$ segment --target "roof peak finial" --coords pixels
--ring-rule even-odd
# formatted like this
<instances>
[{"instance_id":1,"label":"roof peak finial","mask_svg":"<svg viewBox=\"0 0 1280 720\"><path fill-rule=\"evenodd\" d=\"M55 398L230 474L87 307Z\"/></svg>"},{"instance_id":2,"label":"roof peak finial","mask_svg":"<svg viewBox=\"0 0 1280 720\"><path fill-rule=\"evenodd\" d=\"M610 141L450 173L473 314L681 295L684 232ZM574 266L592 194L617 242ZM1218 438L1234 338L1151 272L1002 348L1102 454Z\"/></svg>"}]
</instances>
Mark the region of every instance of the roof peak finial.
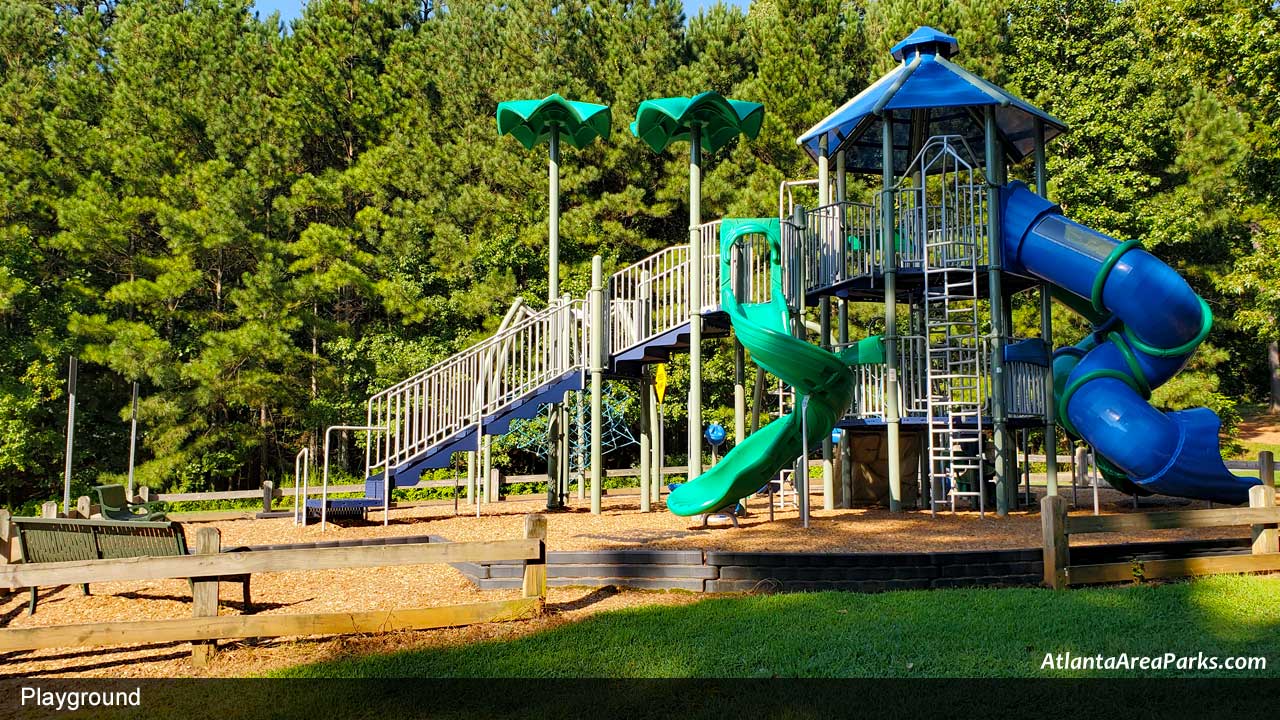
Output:
<instances>
[{"instance_id":1,"label":"roof peak finial","mask_svg":"<svg viewBox=\"0 0 1280 720\"><path fill-rule=\"evenodd\" d=\"M949 58L959 53L958 41L953 37L929 26L921 26L893 47L890 52L895 59L903 61L910 55L917 53L938 55L944 58Z\"/></svg>"}]
</instances>

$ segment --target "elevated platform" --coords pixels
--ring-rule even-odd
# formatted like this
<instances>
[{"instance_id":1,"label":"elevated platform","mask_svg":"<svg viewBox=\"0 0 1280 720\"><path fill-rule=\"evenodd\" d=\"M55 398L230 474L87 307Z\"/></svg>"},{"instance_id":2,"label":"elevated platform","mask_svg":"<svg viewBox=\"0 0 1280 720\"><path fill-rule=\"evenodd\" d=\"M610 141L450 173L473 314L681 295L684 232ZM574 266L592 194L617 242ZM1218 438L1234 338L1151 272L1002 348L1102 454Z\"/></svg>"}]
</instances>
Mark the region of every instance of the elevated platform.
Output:
<instances>
[{"instance_id":1,"label":"elevated platform","mask_svg":"<svg viewBox=\"0 0 1280 720\"><path fill-rule=\"evenodd\" d=\"M328 519L341 518L364 518L369 509L383 509L383 500L365 497L367 498L331 498L327 501L328 507L325 513ZM319 498L310 498L305 502L305 507L309 516L319 518L322 510L325 505L325 501Z\"/></svg>"},{"instance_id":2,"label":"elevated platform","mask_svg":"<svg viewBox=\"0 0 1280 720\"><path fill-rule=\"evenodd\" d=\"M690 323L686 322L632 347L626 349L612 356L605 371L611 376L622 379L634 379L639 377L645 365L669 362L672 355L689 352ZM727 313L716 311L703 314L703 339L725 337L730 334L730 323Z\"/></svg>"},{"instance_id":3,"label":"elevated platform","mask_svg":"<svg viewBox=\"0 0 1280 720\"><path fill-rule=\"evenodd\" d=\"M874 432L887 431L888 424L883 418L875 417L856 418L852 417L846 417L837 422L836 427L853 431L861 431ZM905 416L900 419L900 425L902 429L911 432L924 432L930 427L926 417L921 416ZM1010 429L1033 428L1042 428L1044 424L1043 417L1034 417L1021 416L1009 418L1007 422ZM982 417L982 428L991 429L994 425L994 417ZM976 429L978 423L968 422L962 422L955 425L960 428Z\"/></svg>"},{"instance_id":4,"label":"elevated platform","mask_svg":"<svg viewBox=\"0 0 1280 720\"><path fill-rule=\"evenodd\" d=\"M828 286L811 290L806 293L805 300L807 307L816 306L822 297L835 297L856 302L884 302L884 274L879 272L859 276ZM924 286L924 271L918 266L899 267L896 274L896 293L900 302L905 303L923 296ZM1040 282L1032 278L1004 271L1001 282L1006 293L1015 293L1039 286ZM989 298L989 271L985 266L977 269L979 298ZM969 270L957 269L951 272L969 274Z\"/></svg>"}]
</instances>

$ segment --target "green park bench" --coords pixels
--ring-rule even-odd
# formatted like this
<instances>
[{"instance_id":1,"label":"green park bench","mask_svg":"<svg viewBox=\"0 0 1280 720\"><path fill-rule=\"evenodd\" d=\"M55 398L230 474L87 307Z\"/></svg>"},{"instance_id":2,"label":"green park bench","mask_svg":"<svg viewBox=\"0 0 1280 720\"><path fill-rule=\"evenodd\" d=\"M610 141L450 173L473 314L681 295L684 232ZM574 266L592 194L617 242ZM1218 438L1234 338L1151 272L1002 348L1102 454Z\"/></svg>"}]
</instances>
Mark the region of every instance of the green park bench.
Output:
<instances>
[{"instance_id":1,"label":"green park bench","mask_svg":"<svg viewBox=\"0 0 1280 720\"><path fill-rule=\"evenodd\" d=\"M40 563L189 555L182 524L174 522L161 522L16 517L12 519L24 563ZM243 588L244 613L250 613L250 575L221 577L222 581L242 583ZM29 613L34 614L38 598L37 588L31 587ZM88 583L82 586L84 594L89 595Z\"/></svg>"}]
</instances>

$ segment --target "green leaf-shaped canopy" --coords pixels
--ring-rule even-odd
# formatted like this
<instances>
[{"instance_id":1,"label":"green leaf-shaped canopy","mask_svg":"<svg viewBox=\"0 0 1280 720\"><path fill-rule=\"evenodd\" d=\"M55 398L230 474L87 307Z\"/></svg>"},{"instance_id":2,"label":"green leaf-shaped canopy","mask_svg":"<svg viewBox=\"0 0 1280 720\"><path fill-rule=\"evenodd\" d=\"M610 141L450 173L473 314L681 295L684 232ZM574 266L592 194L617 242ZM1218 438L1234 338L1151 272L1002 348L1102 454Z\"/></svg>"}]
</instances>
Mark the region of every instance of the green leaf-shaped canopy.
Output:
<instances>
[{"instance_id":1,"label":"green leaf-shaped canopy","mask_svg":"<svg viewBox=\"0 0 1280 720\"><path fill-rule=\"evenodd\" d=\"M676 97L647 100L641 103L631 127L632 133L655 152L661 152L675 142L689 139L690 127L701 127L700 141L704 151L713 152L722 147L739 134L744 134L752 140L760 133L765 110L762 104L725 98L715 91L708 91L692 97Z\"/></svg>"},{"instance_id":2,"label":"green leaf-shaped canopy","mask_svg":"<svg viewBox=\"0 0 1280 720\"><path fill-rule=\"evenodd\" d=\"M599 137L607 140L611 127L611 115L608 106L582 102L566 100L556 93L540 100L513 100L499 103L496 114L499 135L510 134L528 150L548 139L552 126L559 128L559 140L581 149Z\"/></svg>"}]
</instances>

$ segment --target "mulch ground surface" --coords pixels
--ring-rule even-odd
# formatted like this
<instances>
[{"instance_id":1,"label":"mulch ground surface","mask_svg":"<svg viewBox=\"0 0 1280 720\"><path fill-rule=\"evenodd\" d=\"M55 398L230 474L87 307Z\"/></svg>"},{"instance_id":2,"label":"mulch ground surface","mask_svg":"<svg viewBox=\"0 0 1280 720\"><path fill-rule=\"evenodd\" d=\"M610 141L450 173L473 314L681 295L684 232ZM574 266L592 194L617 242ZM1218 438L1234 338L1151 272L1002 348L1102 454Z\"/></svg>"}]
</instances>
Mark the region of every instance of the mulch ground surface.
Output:
<instances>
[{"instance_id":1,"label":"mulch ground surface","mask_svg":"<svg viewBox=\"0 0 1280 720\"><path fill-rule=\"evenodd\" d=\"M919 510L897 515L878 509L824 511L816 494L810 529L803 528L795 508L776 509L770 522L767 499L753 498L747 503L749 512L737 530L720 521L702 529L699 519L677 517L661 510L641 514L636 495L617 493L605 498L602 515L594 516L576 498L567 510L547 513L549 550L624 548L761 551L878 552L970 550L1039 547L1041 531L1039 515L1021 510L1003 518L971 512L929 514ZM699 594L586 588L551 588L547 616L534 620L427 631L324 638L294 638L222 643L215 661L204 671L190 667L190 644L178 643L89 650L57 649L7 654L0 665L0 677L93 676L142 677L257 674L277 668L345 656L520 636L605 610L641 605L697 602ZM379 569L321 570L254 575L252 584L255 613L286 614L371 610L445 605L516 597L517 591L479 591L455 569L440 564ZM223 547L431 534L459 542L521 538L525 514L542 510L541 498L516 498L481 507L481 516L464 504L456 516L451 502L394 510L386 527L379 513L371 513L369 521L297 526L290 519L240 520L198 524L220 529ZM41 588L38 612L26 614L27 592L12 594L0 602L0 627L20 627L190 617L190 592L186 580L95 583L87 597L77 588ZM1072 541L1078 544L1248 536L1247 528L1088 535ZM221 585L222 614L241 613L240 586L229 582ZM1101 512L1130 512L1130 499L1105 489L1100 495ZM1143 509L1187 509L1203 506L1185 501L1144 499ZM1092 494L1081 490L1076 513L1092 513Z\"/></svg>"}]
</instances>

